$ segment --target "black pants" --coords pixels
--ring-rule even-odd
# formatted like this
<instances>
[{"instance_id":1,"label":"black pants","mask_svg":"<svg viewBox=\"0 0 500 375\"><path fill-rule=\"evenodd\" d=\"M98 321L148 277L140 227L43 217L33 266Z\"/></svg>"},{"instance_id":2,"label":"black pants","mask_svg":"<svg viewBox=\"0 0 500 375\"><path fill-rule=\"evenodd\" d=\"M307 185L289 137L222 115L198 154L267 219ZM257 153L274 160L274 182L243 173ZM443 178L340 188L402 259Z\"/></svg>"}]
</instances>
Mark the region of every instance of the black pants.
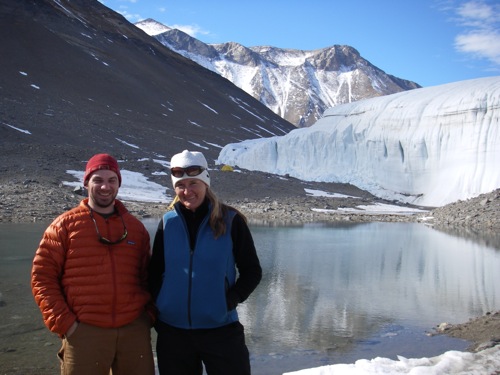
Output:
<instances>
[{"instance_id":1,"label":"black pants","mask_svg":"<svg viewBox=\"0 0 500 375\"><path fill-rule=\"evenodd\" d=\"M245 343L244 330L243 326L238 322L214 329L199 329L193 330L179 329L158 321L155 327L158 334L156 347L158 364L160 374L168 375L172 374L179 375L202 375L203 370L202 362L208 375L251 375L248 349Z\"/></svg>"}]
</instances>

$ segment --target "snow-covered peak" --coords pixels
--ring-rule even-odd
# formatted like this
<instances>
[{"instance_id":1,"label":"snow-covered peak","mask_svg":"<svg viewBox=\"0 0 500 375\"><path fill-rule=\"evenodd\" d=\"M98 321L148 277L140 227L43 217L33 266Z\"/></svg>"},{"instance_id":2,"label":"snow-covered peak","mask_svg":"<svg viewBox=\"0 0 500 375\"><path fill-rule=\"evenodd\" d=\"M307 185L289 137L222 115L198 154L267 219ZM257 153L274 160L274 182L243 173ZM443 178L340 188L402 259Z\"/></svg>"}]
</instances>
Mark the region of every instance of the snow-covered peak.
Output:
<instances>
[{"instance_id":1,"label":"snow-covered peak","mask_svg":"<svg viewBox=\"0 0 500 375\"><path fill-rule=\"evenodd\" d=\"M167 31L172 30L173 29L169 27L150 18L147 19L136 23L134 25L141 29L149 35L154 36L160 34L161 34Z\"/></svg>"},{"instance_id":2,"label":"snow-covered peak","mask_svg":"<svg viewBox=\"0 0 500 375\"><path fill-rule=\"evenodd\" d=\"M249 48L263 57L267 60L275 64L283 66L299 66L305 64L308 58L315 55L316 51L307 51L292 49L282 49L274 47L266 46L258 46Z\"/></svg>"},{"instance_id":3,"label":"snow-covered peak","mask_svg":"<svg viewBox=\"0 0 500 375\"><path fill-rule=\"evenodd\" d=\"M297 129L284 136L254 140L228 145L220 152L218 163L238 166L244 168L291 176L304 180L350 183L379 197L428 206L439 206L494 190L500 186L500 77L492 77L418 89L337 106L327 110L322 118L309 128Z\"/></svg>"},{"instance_id":4,"label":"snow-covered peak","mask_svg":"<svg viewBox=\"0 0 500 375\"><path fill-rule=\"evenodd\" d=\"M389 75L363 58L357 50L347 45L337 45L310 51L264 46L247 47L235 42L216 44L206 44L184 33L171 29L155 36L165 46L226 78L264 104L277 114L298 127L310 126L321 117L325 109L341 104L421 87L415 83Z\"/></svg>"}]
</instances>

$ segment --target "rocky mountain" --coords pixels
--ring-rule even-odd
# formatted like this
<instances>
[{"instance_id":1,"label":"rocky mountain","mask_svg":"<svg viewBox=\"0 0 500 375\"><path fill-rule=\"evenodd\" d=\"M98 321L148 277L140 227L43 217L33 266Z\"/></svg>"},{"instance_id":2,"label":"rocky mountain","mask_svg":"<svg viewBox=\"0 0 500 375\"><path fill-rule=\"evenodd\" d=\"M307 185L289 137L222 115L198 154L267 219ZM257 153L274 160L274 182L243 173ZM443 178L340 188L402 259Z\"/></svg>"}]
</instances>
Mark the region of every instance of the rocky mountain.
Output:
<instances>
[{"instance_id":1,"label":"rocky mountain","mask_svg":"<svg viewBox=\"0 0 500 375\"><path fill-rule=\"evenodd\" d=\"M204 152L209 162L213 162L224 145L250 138L285 134L295 128L231 82L172 51L113 11L96 0L25 0L27 1L0 1L0 179L5 179L29 165L34 165L40 175L49 170L64 177L66 169L81 169L84 161L97 152L109 152L124 160L132 160L139 156L154 159L169 160L172 155L187 148Z\"/></svg>"},{"instance_id":2,"label":"rocky mountain","mask_svg":"<svg viewBox=\"0 0 500 375\"><path fill-rule=\"evenodd\" d=\"M148 19L134 24L169 48L226 78L264 104L274 112L298 127L310 126L318 120L326 109L342 104L354 102L359 100L391 94L420 87L417 83L395 77L378 68L362 57L356 49L345 45L337 45L317 50L307 51L266 46L247 47L234 42L218 44L206 44L179 30L170 28L152 19Z\"/></svg>"}]
</instances>

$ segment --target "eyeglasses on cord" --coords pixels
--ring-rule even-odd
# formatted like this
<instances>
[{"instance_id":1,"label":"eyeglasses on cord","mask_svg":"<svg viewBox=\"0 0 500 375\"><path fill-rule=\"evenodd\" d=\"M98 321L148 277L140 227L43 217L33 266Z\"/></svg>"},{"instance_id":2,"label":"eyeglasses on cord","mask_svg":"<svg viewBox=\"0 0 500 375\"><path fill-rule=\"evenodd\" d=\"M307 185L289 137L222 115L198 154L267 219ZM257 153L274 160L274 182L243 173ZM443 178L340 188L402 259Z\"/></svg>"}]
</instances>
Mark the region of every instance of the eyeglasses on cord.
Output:
<instances>
[{"instance_id":1,"label":"eyeglasses on cord","mask_svg":"<svg viewBox=\"0 0 500 375\"><path fill-rule=\"evenodd\" d=\"M92 220L94 223L97 235L98 235L98 239L101 243L109 245L113 245L117 244L121 242L128 236L128 232L123 218L122 215L118 214L122 222L124 231L123 235L117 240L116 241L112 241L101 235L100 230L99 232L98 226L93 214L93 210L91 208L90 210L90 216Z\"/></svg>"}]
</instances>

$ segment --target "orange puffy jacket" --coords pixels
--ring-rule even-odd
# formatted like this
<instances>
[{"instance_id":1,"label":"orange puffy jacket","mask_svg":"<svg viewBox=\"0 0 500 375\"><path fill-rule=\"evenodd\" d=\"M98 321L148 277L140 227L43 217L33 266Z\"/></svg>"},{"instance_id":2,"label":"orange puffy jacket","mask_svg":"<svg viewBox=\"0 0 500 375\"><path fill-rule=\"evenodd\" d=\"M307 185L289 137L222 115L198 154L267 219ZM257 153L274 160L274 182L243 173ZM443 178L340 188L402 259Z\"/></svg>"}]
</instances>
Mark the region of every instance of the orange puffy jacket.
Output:
<instances>
[{"instance_id":1,"label":"orange puffy jacket","mask_svg":"<svg viewBox=\"0 0 500 375\"><path fill-rule=\"evenodd\" d=\"M89 199L84 199L78 206L56 218L45 231L33 261L31 284L33 295L42 313L45 324L51 331L63 336L76 321L104 328L116 328L130 323L139 317L146 310L154 320L154 309L147 288L147 267L150 257L150 237L144 225L130 213L120 201L116 200L114 204L119 215L113 215L107 219L94 212L95 221L101 235L113 241L119 239L124 233L124 223L128 233L127 237L118 244L110 245L101 243L87 203Z\"/></svg>"}]
</instances>

